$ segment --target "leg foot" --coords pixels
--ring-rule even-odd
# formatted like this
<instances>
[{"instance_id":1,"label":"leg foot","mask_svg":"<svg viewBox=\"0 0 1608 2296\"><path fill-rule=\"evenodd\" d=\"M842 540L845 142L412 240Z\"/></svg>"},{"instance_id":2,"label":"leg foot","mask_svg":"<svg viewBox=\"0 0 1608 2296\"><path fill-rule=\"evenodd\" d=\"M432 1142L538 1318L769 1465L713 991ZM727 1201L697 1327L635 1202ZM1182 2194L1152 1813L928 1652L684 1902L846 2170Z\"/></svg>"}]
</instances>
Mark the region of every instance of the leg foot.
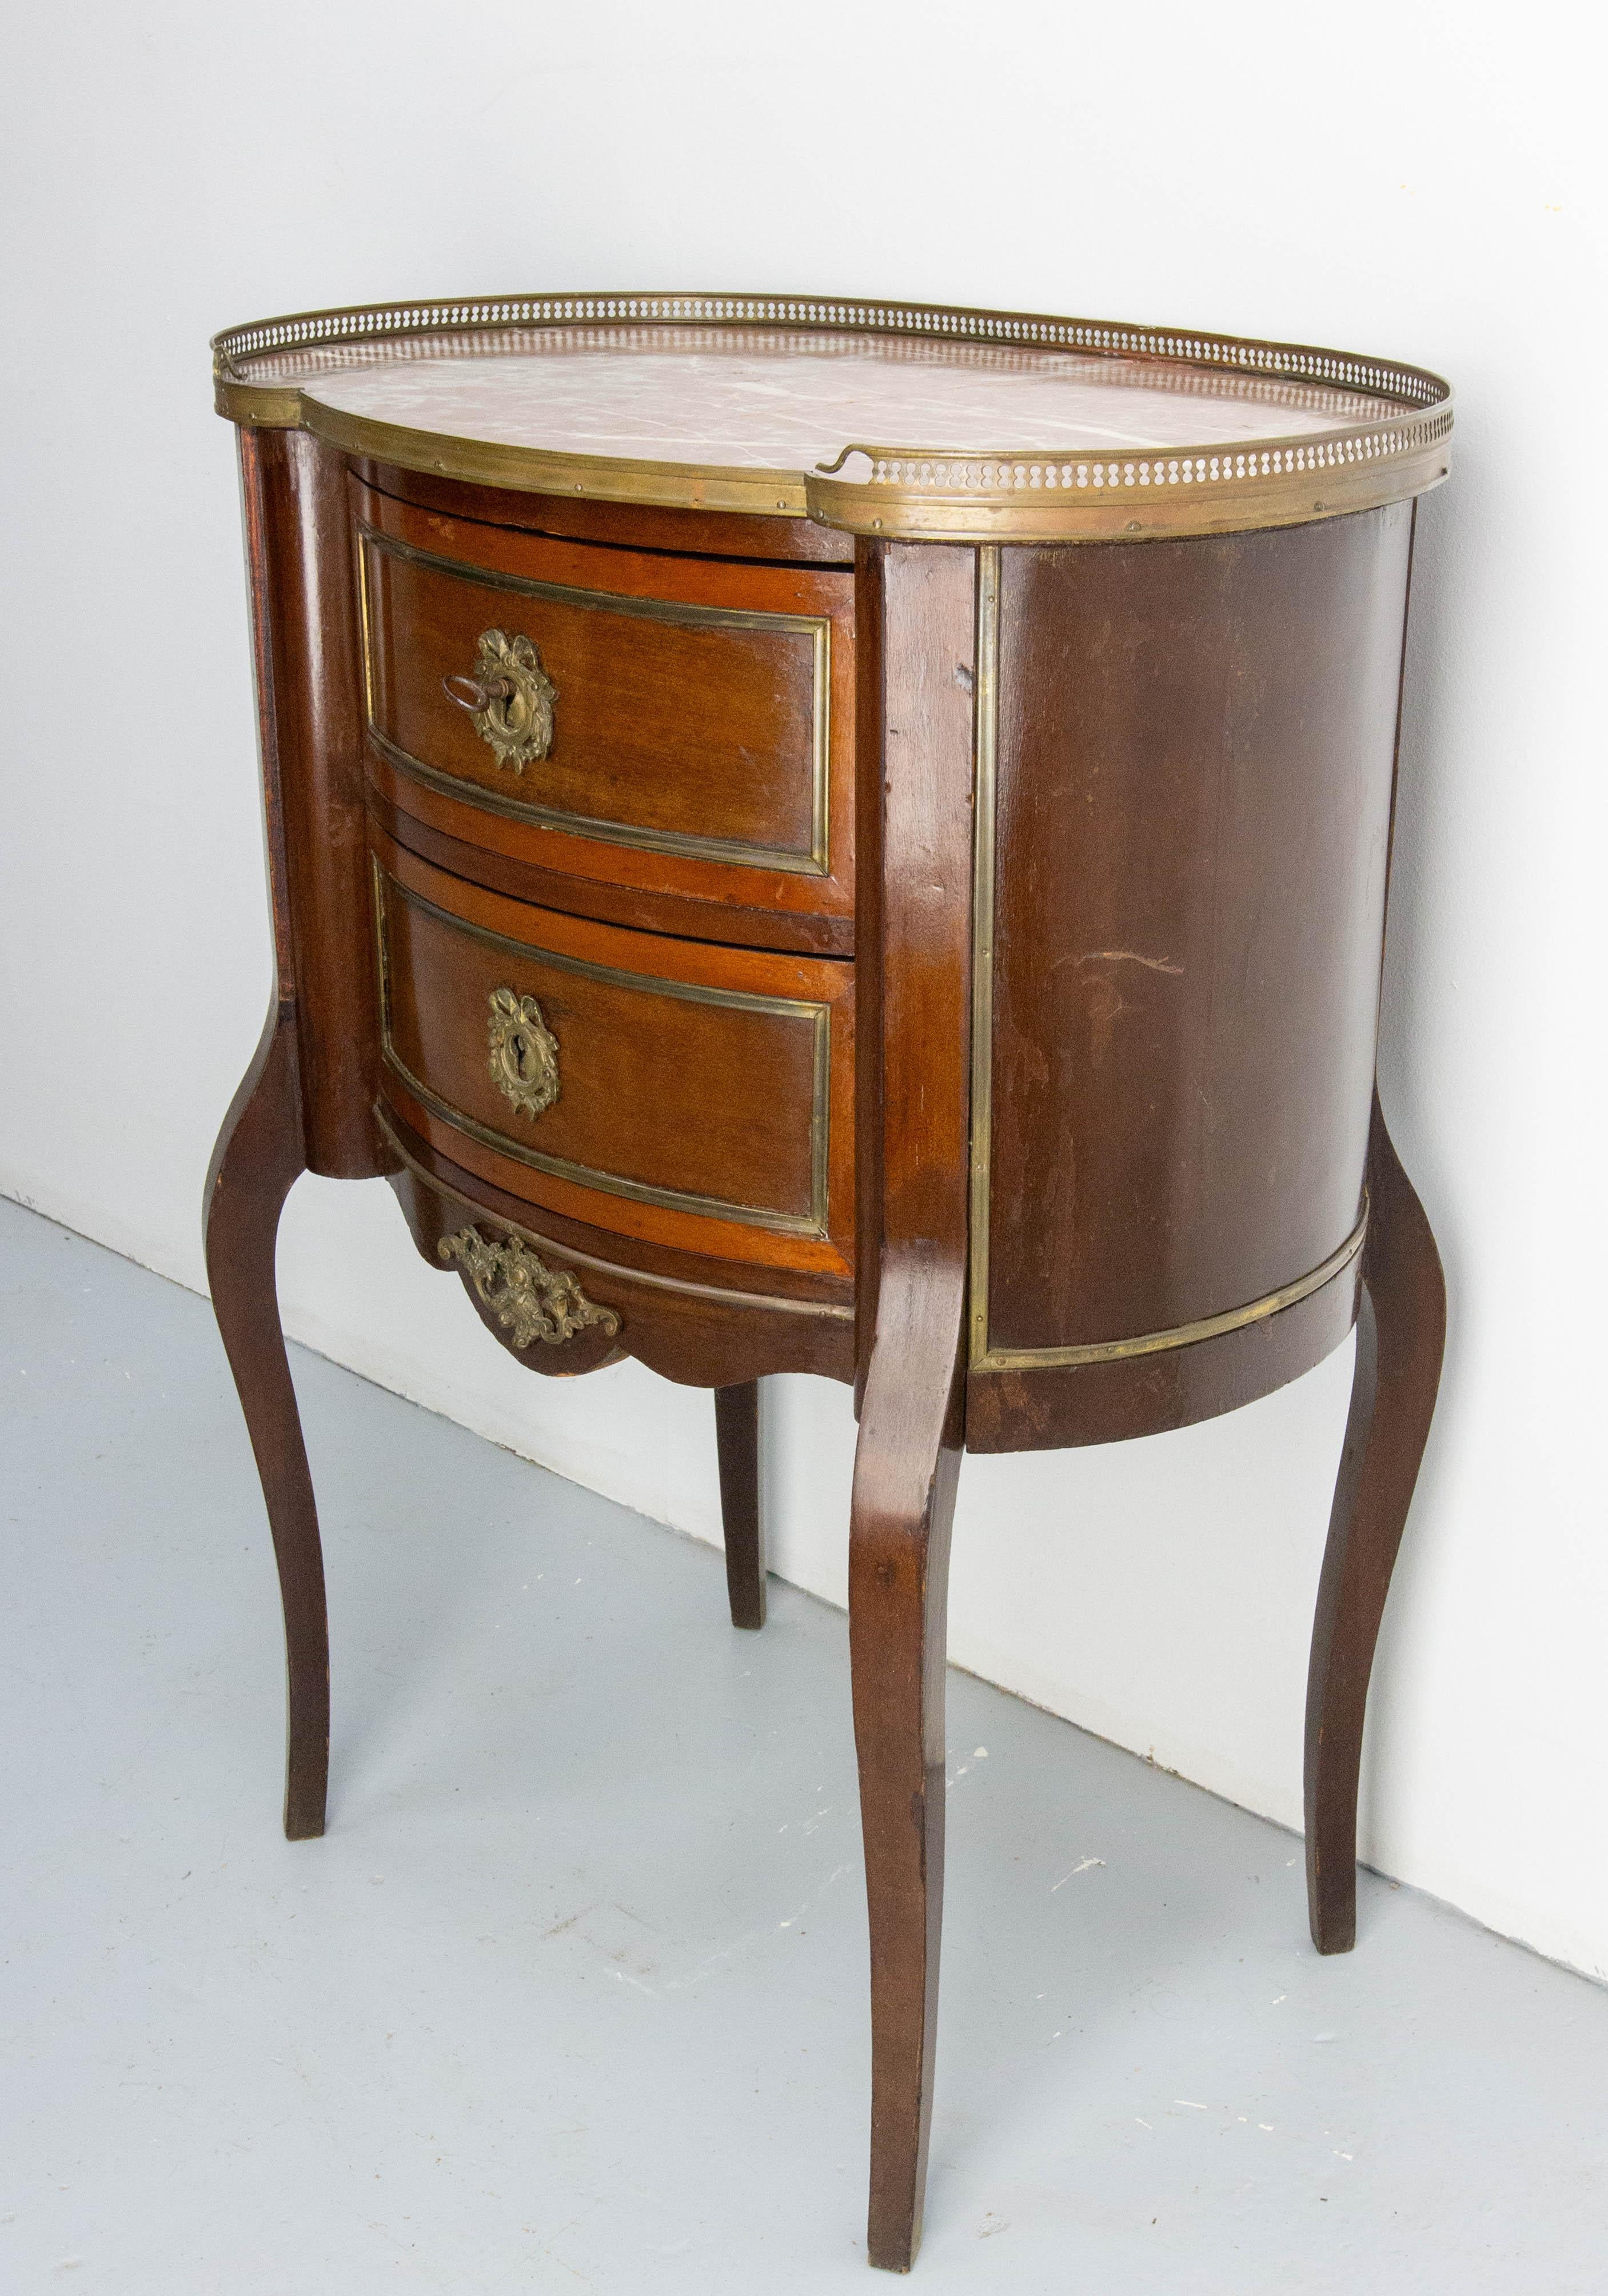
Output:
<instances>
[{"instance_id":1,"label":"leg foot","mask_svg":"<svg viewBox=\"0 0 1608 2296\"><path fill-rule=\"evenodd\" d=\"M931 2100L941 1916L945 1786L944 1677L948 1546L960 1455L958 1355L964 1287L952 1269L905 1267L884 1270L857 1449L850 1541L850 1646L871 1940L873 2079L868 2260L887 2270L907 2271L919 2247Z\"/></svg>"},{"instance_id":2,"label":"leg foot","mask_svg":"<svg viewBox=\"0 0 1608 2296\"><path fill-rule=\"evenodd\" d=\"M1445 1290L1440 1259L1424 1211L1395 1152L1375 1097L1368 1161L1369 1224L1364 1250L1354 1386L1318 1593L1309 1682L1306 1734L1306 1841L1310 1932L1320 1954L1350 1951L1356 1938L1356 1818L1364 1721L1369 1677L1390 1581L1427 1438L1439 1384L1445 1335Z\"/></svg>"},{"instance_id":3,"label":"leg foot","mask_svg":"<svg viewBox=\"0 0 1608 2296\"><path fill-rule=\"evenodd\" d=\"M225 1121L208 1177L205 1221L207 1266L215 1313L242 1406L263 1489L279 1572L286 1633L288 1672L288 1750L284 1827L291 1840L315 1837L324 1831L329 1731L328 1647L324 1575L314 1496L277 1307L275 1254L279 1214L291 1186L304 1167L294 1012L280 1005L271 1012L261 1044Z\"/></svg>"},{"instance_id":4,"label":"leg foot","mask_svg":"<svg viewBox=\"0 0 1608 2296\"><path fill-rule=\"evenodd\" d=\"M728 1593L732 1624L740 1628L759 1629L766 1619L766 1564L759 1504L758 1440L758 1382L750 1382L714 1390L718 1463Z\"/></svg>"}]
</instances>

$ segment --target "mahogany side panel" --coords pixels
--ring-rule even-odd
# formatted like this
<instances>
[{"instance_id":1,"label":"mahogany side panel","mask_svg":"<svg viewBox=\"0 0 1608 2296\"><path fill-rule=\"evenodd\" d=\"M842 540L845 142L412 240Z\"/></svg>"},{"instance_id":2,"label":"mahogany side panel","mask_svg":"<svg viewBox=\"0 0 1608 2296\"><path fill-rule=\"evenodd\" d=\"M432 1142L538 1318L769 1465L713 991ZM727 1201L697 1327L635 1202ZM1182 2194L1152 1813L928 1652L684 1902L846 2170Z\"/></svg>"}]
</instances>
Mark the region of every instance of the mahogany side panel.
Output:
<instances>
[{"instance_id":1,"label":"mahogany side panel","mask_svg":"<svg viewBox=\"0 0 1608 2296\"><path fill-rule=\"evenodd\" d=\"M1373 1079L1393 751L1411 522L1406 504L1296 529L1170 542L1003 552L991 1155L986 1268L990 1358L1160 1332L1249 1304L1317 1270L1352 1234L1359 1215ZM1285 1334L1261 1357L1276 1369Z\"/></svg>"},{"instance_id":2,"label":"mahogany side panel","mask_svg":"<svg viewBox=\"0 0 1608 2296\"><path fill-rule=\"evenodd\" d=\"M283 894L291 959L308 1169L335 1177L368 1177L390 1169L371 1114L378 1063L378 1010L369 931L363 719L357 603L342 459L301 431L242 429L239 435L259 685L267 686L262 718L283 817L285 874Z\"/></svg>"}]
</instances>

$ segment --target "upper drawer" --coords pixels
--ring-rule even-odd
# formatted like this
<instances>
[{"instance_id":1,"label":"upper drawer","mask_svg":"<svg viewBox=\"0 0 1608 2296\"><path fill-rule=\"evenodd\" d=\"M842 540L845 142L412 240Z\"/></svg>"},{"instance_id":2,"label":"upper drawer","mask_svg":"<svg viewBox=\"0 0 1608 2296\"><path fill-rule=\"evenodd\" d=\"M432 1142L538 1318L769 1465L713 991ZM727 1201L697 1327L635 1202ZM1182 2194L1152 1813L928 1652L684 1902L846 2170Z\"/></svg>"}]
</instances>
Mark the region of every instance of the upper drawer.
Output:
<instances>
[{"instance_id":1,"label":"upper drawer","mask_svg":"<svg viewBox=\"0 0 1608 2296\"><path fill-rule=\"evenodd\" d=\"M442 833L540 868L630 888L761 910L843 916L852 914L852 576L841 570L675 557L558 540L427 512L357 487L368 718L377 779L396 808Z\"/></svg>"}]
</instances>

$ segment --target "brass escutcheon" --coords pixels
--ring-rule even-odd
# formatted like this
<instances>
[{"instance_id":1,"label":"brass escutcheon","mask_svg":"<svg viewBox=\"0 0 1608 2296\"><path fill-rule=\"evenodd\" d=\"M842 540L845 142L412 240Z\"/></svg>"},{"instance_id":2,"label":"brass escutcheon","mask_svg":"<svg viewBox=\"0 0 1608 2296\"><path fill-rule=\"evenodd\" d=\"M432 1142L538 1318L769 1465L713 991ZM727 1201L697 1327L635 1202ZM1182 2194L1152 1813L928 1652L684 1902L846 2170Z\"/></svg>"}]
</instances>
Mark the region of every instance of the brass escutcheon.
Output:
<instances>
[{"instance_id":1,"label":"brass escutcheon","mask_svg":"<svg viewBox=\"0 0 1608 2296\"><path fill-rule=\"evenodd\" d=\"M554 707L558 690L544 670L536 645L524 635L509 636L498 627L482 632L478 641L475 673L471 676L452 673L442 679L443 689L453 702L469 713L476 731L494 750L498 763L521 774L526 765L546 758L554 737Z\"/></svg>"},{"instance_id":2,"label":"brass escutcheon","mask_svg":"<svg viewBox=\"0 0 1608 2296\"><path fill-rule=\"evenodd\" d=\"M499 1089L518 1111L534 1119L556 1102L560 1092L557 1039L546 1026L537 1000L505 985L490 991L488 1034L490 1075Z\"/></svg>"}]
</instances>

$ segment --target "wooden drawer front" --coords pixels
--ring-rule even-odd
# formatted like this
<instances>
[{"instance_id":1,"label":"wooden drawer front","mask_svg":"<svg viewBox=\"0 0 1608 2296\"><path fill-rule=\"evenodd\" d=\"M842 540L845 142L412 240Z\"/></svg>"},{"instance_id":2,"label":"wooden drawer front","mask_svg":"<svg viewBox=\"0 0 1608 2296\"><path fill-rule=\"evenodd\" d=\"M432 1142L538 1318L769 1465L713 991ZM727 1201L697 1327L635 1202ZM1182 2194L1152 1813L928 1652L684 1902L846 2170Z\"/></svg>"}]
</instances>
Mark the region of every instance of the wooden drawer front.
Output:
<instances>
[{"instance_id":1,"label":"wooden drawer front","mask_svg":"<svg viewBox=\"0 0 1608 2296\"><path fill-rule=\"evenodd\" d=\"M434 515L357 490L369 727L387 796L431 827L549 869L747 905L847 914L851 907L851 577L844 572L674 558L564 542ZM528 642L550 690L551 738L545 757L505 757L443 689L443 677L483 675L483 636Z\"/></svg>"},{"instance_id":2,"label":"wooden drawer front","mask_svg":"<svg viewBox=\"0 0 1608 2296\"><path fill-rule=\"evenodd\" d=\"M841 1272L849 1266L853 967L849 964L669 939L546 911L464 883L377 836L373 868L387 1097L446 1156L513 1193L604 1228L728 1257Z\"/></svg>"}]
</instances>

